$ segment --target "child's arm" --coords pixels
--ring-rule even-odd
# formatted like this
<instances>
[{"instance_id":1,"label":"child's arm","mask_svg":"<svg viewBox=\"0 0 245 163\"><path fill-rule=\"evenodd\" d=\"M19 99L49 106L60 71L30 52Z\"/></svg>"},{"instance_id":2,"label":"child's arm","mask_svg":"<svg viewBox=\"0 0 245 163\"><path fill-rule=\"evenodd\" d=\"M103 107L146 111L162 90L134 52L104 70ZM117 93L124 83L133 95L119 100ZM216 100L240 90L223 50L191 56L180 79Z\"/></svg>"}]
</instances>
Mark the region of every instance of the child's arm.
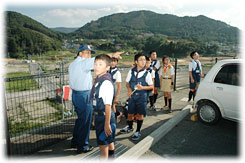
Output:
<instances>
[{"instance_id":1,"label":"child's arm","mask_svg":"<svg viewBox=\"0 0 245 163\"><path fill-rule=\"evenodd\" d=\"M126 86L128 90L128 98L130 98L132 93L132 91L130 87L129 82L126 82Z\"/></svg>"},{"instance_id":2,"label":"child's arm","mask_svg":"<svg viewBox=\"0 0 245 163\"><path fill-rule=\"evenodd\" d=\"M120 92L121 88L121 82L116 82L117 86L117 89L114 101L114 103L117 103Z\"/></svg>"},{"instance_id":3,"label":"child's arm","mask_svg":"<svg viewBox=\"0 0 245 163\"><path fill-rule=\"evenodd\" d=\"M194 83L194 80L192 75L192 71L189 71L189 75L191 79L191 83Z\"/></svg>"},{"instance_id":4,"label":"child's arm","mask_svg":"<svg viewBox=\"0 0 245 163\"><path fill-rule=\"evenodd\" d=\"M111 135L112 131L110 125L111 110L111 105L107 104L105 104L105 118L104 129L106 136L107 136Z\"/></svg>"},{"instance_id":5,"label":"child's arm","mask_svg":"<svg viewBox=\"0 0 245 163\"><path fill-rule=\"evenodd\" d=\"M153 85L145 86L143 86L139 84L137 84L138 91L139 90L152 90L154 88Z\"/></svg>"}]
</instances>

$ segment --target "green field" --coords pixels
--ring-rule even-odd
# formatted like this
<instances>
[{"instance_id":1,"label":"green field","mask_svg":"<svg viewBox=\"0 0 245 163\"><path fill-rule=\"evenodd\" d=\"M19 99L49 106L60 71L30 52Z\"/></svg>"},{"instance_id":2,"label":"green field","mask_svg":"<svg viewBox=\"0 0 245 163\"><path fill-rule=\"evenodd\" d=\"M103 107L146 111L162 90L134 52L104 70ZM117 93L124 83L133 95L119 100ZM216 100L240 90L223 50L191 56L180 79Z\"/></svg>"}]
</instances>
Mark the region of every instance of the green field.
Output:
<instances>
[{"instance_id":1,"label":"green field","mask_svg":"<svg viewBox=\"0 0 245 163\"><path fill-rule=\"evenodd\" d=\"M6 81L5 83L6 91L9 92L17 92L29 90L33 90L38 89L40 88L37 82L34 78L30 78L24 79L26 78L19 78L21 79L16 80L18 79L11 81ZM22 77L30 76L31 75L30 73L22 72L15 72L13 73L8 73L4 76L7 78Z\"/></svg>"}]
</instances>

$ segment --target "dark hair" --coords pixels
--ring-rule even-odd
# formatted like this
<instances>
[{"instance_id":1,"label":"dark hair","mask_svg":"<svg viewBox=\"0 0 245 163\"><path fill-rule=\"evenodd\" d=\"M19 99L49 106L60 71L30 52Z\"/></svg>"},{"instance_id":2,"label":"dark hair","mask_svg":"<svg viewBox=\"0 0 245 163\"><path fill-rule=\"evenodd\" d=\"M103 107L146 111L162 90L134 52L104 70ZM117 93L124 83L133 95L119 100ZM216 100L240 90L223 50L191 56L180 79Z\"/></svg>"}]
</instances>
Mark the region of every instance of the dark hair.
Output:
<instances>
[{"instance_id":1,"label":"dark hair","mask_svg":"<svg viewBox=\"0 0 245 163\"><path fill-rule=\"evenodd\" d=\"M153 52L156 52L156 50L153 50L149 52L149 58Z\"/></svg>"},{"instance_id":2,"label":"dark hair","mask_svg":"<svg viewBox=\"0 0 245 163\"><path fill-rule=\"evenodd\" d=\"M150 58L148 56L144 56L146 57L146 61L150 61Z\"/></svg>"},{"instance_id":3,"label":"dark hair","mask_svg":"<svg viewBox=\"0 0 245 163\"><path fill-rule=\"evenodd\" d=\"M97 55L95 58L95 62L97 60L102 60L106 62L106 66L110 66L111 62L111 57L105 54L99 54L101 55Z\"/></svg>"},{"instance_id":4,"label":"dark hair","mask_svg":"<svg viewBox=\"0 0 245 163\"><path fill-rule=\"evenodd\" d=\"M190 56L193 60L193 56L196 55L194 54L198 52L196 51L194 51L190 53Z\"/></svg>"},{"instance_id":5,"label":"dark hair","mask_svg":"<svg viewBox=\"0 0 245 163\"><path fill-rule=\"evenodd\" d=\"M162 61L164 64L164 60L167 58L171 59L170 58L170 57L165 55L164 57L163 55Z\"/></svg>"},{"instance_id":6,"label":"dark hair","mask_svg":"<svg viewBox=\"0 0 245 163\"><path fill-rule=\"evenodd\" d=\"M134 61L137 61L139 57L143 56L146 57L144 54L140 53L136 54L134 57Z\"/></svg>"},{"instance_id":7,"label":"dark hair","mask_svg":"<svg viewBox=\"0 0 245 163\"><path fill-rule=\"evenodd\" d=\"M111 61L113 61L116 62L114 61L118 62L118 59L114 57L113 58L112 56Z\"/></svg>"}]
</instances>

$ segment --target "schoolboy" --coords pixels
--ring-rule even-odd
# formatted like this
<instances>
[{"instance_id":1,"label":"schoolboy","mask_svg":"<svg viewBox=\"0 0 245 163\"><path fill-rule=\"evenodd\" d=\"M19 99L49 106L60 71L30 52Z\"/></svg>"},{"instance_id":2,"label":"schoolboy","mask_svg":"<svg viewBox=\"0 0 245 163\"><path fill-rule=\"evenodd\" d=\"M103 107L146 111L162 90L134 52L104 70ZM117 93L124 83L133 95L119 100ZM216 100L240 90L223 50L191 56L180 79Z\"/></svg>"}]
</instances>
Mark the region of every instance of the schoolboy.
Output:
<instances>
[{"instance_id":1,"label":"schoolboy","mask_svg":"<svg viewBox=\"0 0 245 163\"><path fill-rule=\"evenodd\" d=\"M146 69L151 75L153 83L153 89L149 91L149 95L150 107L149 109L151 110L155 110L154 103L154 95L153 97L154 93L154 86L155 72L154 70L150 68L151 62L151 58L150 58L146 56L146 65L145 67Z\"/></svg>"},{"instance_id":2,"label":"schoolboy","mask_svg":"<svg viewBox=\"0 0 245 163\"><path fill-rule=\"evenodd\" d=\"M136 64L136 66L129 71L126 80L126 86L128 90L128 98L129 96L128 103L128 117L127 126L121 130L119 131L122 133L128 133L133 131L134 130L133 125L134 114L136 113L138 117L137 122L137 128L135 133L131 136L132 140L139 140L141 136L140 130L142 126L144 117L144 115L146 115L147 110L147 106L148 90L154 89L153 88L153 84L151 75L145 68L146 60L145 55L141 54L137 54L134 59Z\"/></svg>"},{"instance_id":3,"label":"schoolboy","mask_svg":"<svg viewBox=\"0 0 245 163\"><path fill-rule=\"evenodd\" d=\"M189 75L190 89L188 102L191 103L191 99L193 96L193 101L196 93L196 91L197 90L200 80L200 78L203 77L202 69L201 64L201 62L199 60L199 53L198 55L197 51L192 51L194 52L190 53L191 61L189 64Z\"/></svg>"},{"instance_id":4,"label":"schoolboy","mask_svg":"<svg viewBox=\"0 0 245 163\"><path fill-rule=\"evenodd\" d=\"M123 114L119 112L116 108L115 104L119 103L118 102L118 98L120 93L121 87L122 78L121 80L121 74L118 68L117 69L118 59L113 57L112 56L111 61L110 70L108 72L111 74L112 80L116 87L116 92L114 100L112 107L115 114L117 120L117 116L119 116L118 119L119 120L120 120ZM119 121L117 121L119 122L121 121Z\"/></svg>"},{"instance_id":5,"label":"schoolboy","mask_svg":"<svg viewBox=\"0 0 245 163\"><path fill-rule=\"evenodd\" d=\"M114 148L115 134L115 130L113 131L111 127L113 124L115 127L115 117L114 113L111 108L113 100L114 94L114 88L111 76L107 71L110 69L110 65L111 59L109 56L103 54L101 55L96 56L94 66L94 71L97 76L93 85L90 97L90 100L92 100L94 95L96 103L94 108L95 120L95 126L97 141L98 144L100 149L100 159L103 160L107 160L109 156L109 158L113 158L114 156ZM99 137L102 132L105 132L106 136L107 136L105 140L101 140Z\"/></svg>"},{"instance_id":6,"label":"schoolboy","mask_svg":"<svg viewBox=\"0 0 245 163\"><path fill-rule=\"evenodd\" d=\"M158 88L160 88L160 84L159 71L161 67L160 61L158 60L157 59L157 52L154 50L149 53L149 57L150 57L152 61L151 64L151 68L155 71L154 86L154 94L153 96L154 102L155 104L158 96Z\"/></svg>"},{"instance_id":7,"label":"schoolboy","mask_svg":"<svg viewBox=\"0 0 245 163\"><path fill-rule=\"evenodd\" d=\"M163 89L164 94L165 106L161 109L164 110L168 105L168 112L172 112L171 108L172 100L171 96L171 92L173 89L174 70L173 66L170 63L170 58L168 56L164 56L162 59L163 66L160 70L159 72L160 78L160 87L162 91Z\"/></svg>"}]
</instances>

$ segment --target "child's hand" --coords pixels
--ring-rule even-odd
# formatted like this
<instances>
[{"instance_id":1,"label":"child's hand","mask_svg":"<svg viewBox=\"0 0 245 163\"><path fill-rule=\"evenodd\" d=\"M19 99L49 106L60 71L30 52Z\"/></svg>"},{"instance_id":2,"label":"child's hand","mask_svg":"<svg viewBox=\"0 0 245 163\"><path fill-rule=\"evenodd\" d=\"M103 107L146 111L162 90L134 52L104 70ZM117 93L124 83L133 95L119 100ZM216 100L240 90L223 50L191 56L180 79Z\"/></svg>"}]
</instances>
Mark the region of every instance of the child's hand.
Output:
<instances>
[{"instance_id":1,"label":"child's hand","mask_svg":"<svg viewBox=\"0 0 245 163\"><path fill-rule=\"evenodd\" d=\"M128 90L128 98L132 98L131 97L133 91L131 90L132 89Z\"/></svg>"},{"instance_id":2,"label":"child's hand","mask_svg":"<svg viewBox=\"0 0 245 163\"><path fill-rule=\"evenodd\" d=\"M137 86L138 90L142 90L143 88L143 86L139 84L135 85Z\"/></svg>"},{"instance_id":3,"label":"child's hand","mask_svg":"<svg viewBox=\"0 0 245 163\"><path fill-rule=\"evenodd\" d=\"M151 95L155 94L154 93L154 88L151 92Z\"/></svg>"},{"instance_id":4,"label":"child's hand","mask_svg":"<svg viewBox=\"0 0 245 163\"><path fill-rule=\"evenodd\" d=\"M194 79L192 77L191 79L191 83L194 83Z\"/></svg>"},{"instance_id":5,"label":"child's hand","mask_svg":"<svg viewBox=\"0 0 245 163\"><path fill-rule=\"evenodd\" d=\"M104 130L107 137L111 135L112 133L112 131L110 125L104 125Z\"/></svg>"},{"instance_id":6,"label":"child's hand","mask_svg":"<svg viewBox=\"0 0 245 163\"><path fill-rule=\"evenodd\" d=\"M173 85L171 85L170 88L173 89Z\"/></svg>"}]
</instances>

